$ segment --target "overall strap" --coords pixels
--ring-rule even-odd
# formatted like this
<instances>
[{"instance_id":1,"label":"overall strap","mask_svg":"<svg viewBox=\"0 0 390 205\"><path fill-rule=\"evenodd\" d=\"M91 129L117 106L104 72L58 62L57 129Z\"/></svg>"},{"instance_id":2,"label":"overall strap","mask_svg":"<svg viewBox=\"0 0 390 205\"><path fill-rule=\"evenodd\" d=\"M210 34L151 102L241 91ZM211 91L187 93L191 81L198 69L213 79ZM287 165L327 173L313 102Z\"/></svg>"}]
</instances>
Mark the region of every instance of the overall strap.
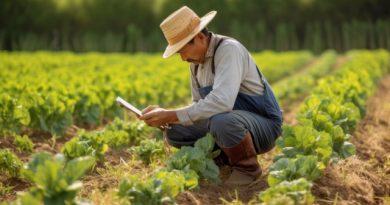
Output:
<instances>
[{"instance_id":1,"label":"overall strap","mask_svg":"<svg viewBox=\"0 0 390 205\"><path fill-rule=\"evenodd\" d=\"M256 64L256 69L260 77L260 79L263 83L264 81L264 79L262 74Z\"/></svg>"},{"instance_id":2,"label":"overall strap","mask_svg":"<svg viewBox=\"0 0 390 205\"><path fill-rule=\"evenodd\" d=\"M222 42L226 39L228 38L221 38L221 40L217 43L216 47L215 45L214 54L212 60L212 73L215 74L215 55L218 48Z\"/></svg>"},{"instance_id":3,"label":"overall strap","mask_svg":"<svg viewBox=\"0 0 390 205\"><path fill-rule=\"evenodd\" d=\"M226 39L228 38L221 38L215 47L213 52L212 65L211 63L212 69L211 67L212 71L212 74L215 74L215 55L217 50L222 42ZM195 71L196 72L192 73L195 79L196 83L198 87L199 89L200 87L200 86L199 82L197 78L197 74L199 65L195 65Z\"/></svg>"},{"instance_id":4,"label":"overall strap","mask_svg":"<svg viewBox=\"0 0 390 205\"><path fill-rule=\"evenodd\" d=\"M198 89L200 89L200 87L201 87L199 82L197 78L197 75L196 74L198 69L198 65L196 65L195 68L195 72L194 74L192 70L191 70L193 77L194 78Z\"/></svg>"}]
</instances>

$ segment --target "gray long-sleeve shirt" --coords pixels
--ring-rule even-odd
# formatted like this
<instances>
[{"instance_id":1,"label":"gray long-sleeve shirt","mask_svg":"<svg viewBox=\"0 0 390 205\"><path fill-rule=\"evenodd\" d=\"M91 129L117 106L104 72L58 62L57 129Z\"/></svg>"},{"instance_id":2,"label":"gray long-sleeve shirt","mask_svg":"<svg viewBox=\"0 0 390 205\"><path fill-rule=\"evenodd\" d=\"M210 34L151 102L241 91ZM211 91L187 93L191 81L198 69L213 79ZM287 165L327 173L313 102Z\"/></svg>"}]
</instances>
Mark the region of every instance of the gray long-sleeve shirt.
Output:
<instances>
[{"instance_id":1,"label":"gray long-sleeve shirt","mask_svg":"<svg viewBox=\"0 0 390 205\"><path fill-rule=\"evenodd\" d=\"M212 33L208 49L207 49L204 63L199 65L198 71L196 76L201 87L212 85L212 90L203 100L200 96L194 76L191 74L191 81L192 97L193 103L176 111L180 123L184 125L191 125L194 121L207 119L216 114L230 111L233 109L234 103L239 92L251 95L262 95L264 87L256 70L256 65L250 54L247 50L241 43L234 39L230 38L223 41L218 48L215 55L215 76L212 72L211 66L214 53L215 46L222 36ZM194 73L195 65L191 63L190 65L191 73Z\"/></svg>"}]
</instances>

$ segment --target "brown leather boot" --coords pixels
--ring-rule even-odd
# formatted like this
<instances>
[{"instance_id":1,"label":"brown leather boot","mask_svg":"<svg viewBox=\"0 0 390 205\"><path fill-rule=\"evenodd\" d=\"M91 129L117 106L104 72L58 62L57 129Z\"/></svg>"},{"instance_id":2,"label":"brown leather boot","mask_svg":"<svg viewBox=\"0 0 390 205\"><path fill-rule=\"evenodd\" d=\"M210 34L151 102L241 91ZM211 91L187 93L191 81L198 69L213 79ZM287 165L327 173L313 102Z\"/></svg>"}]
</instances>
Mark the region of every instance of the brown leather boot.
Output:
<instances>
[{"instance_id":1,"label":"brown leather boot","mask_svg":"<svg viewBox=\"0 0 390 205\"><path fill-rule=\"evenodd\" d=\"M230 163L233 169L233 171L228 179L223 183L230 185L246 185L251 183L261 176L262 172L260 165L257 160L257 155L250 132L248 132L245 136L243 140L237 145L233 147L229 148L222 148L223 152L228 156Z\"/></svg>"}]
</instances>

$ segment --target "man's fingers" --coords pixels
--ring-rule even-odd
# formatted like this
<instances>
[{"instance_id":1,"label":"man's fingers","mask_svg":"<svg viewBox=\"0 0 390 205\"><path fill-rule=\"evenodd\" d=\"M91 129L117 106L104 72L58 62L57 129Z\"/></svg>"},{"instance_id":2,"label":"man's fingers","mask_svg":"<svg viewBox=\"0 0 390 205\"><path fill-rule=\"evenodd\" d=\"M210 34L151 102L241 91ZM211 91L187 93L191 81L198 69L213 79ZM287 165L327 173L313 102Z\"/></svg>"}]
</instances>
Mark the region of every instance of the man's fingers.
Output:
<instances>
[{"instance_id":1,"label":"man's fingers","mask_svg":"<svg viewBox=\"0 0 390 205\"><path fill-rule=\"evenodd\" d=\"M154 109L158 108L160 106L156 105L149 105L149 106L142 110L142 113L143 115L153 110Z\"/></svg>"},{"instance_id":2,"label":"man's fingers","mask_svg":"<svg viewBox=\"0 0 390 205\"><path fill-rule=\"evenodd\" d=\"M150 119L155 117L156 115L157 117L157 112L149 112L145 114L144 114L138 118L141 120L150 120Z\"/></svg>"},{"instance_id":3,"label":"man's fingers","mask_svg":"<svg viewBox=\"0 0 390 205\"><path fill-rule=\"evenodd\" d=\"M160 123L161 122L157 119L151 118L153 119L147 120L145 120L145 123L150 126L154 127L158 127L161 126Z\"/></svg>"}]
</instances>

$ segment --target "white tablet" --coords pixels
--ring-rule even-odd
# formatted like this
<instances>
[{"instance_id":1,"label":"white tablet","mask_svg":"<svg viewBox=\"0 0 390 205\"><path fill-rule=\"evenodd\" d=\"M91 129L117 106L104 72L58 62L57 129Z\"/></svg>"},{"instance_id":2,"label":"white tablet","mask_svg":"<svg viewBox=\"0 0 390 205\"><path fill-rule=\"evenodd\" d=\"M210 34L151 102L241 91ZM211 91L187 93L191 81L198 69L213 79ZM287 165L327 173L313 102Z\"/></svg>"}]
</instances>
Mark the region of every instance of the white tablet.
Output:
<instances>
[{"instance_id":1,"label":"white tablet","mask_svg":"<svg viewBox=\"0 0 390 205\"><path fill-rule=\"evenodd\" d=\"M120 104L122 106L134 113L138 116L141 116L142 114L142 112L138 109L120 97L117 97L116 100L116 102Z\"/></svg>"}]
</instances>

